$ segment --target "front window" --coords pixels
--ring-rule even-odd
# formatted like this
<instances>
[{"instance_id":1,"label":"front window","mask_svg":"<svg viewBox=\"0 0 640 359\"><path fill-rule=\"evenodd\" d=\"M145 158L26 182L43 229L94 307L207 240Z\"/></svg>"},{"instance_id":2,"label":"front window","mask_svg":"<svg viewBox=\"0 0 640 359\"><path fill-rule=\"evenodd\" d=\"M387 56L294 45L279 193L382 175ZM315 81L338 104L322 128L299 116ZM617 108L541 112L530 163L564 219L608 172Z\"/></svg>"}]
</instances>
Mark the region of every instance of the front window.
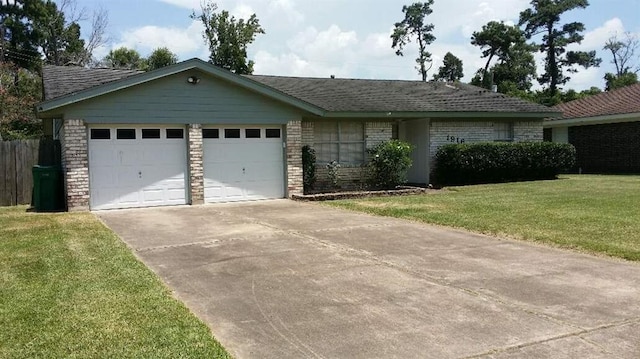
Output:
<instances>
[{"instance_id":1,"label":"front window","mask_svg":"<svg viewBox=\"0 0 640 359\"><path fill-rule=\"evenodd\" d=\"M494 122L494 140L504 142L510 142L514 140L513 127L513 122Z\"/></svg>"},{"instance_id":2,"label":"front window","mask_svg":"<svg viewBox=\"0 0 640 359\"><path fill-rule=\"evenodd\" d=\"M324 164L333 161L337 161L342 164L359 165L363 165L365 158L364 126L362 122L333 121L331 122L319 121L314 124L314 141L316 153L317 163Z\"/></svg>"}]
</instances>

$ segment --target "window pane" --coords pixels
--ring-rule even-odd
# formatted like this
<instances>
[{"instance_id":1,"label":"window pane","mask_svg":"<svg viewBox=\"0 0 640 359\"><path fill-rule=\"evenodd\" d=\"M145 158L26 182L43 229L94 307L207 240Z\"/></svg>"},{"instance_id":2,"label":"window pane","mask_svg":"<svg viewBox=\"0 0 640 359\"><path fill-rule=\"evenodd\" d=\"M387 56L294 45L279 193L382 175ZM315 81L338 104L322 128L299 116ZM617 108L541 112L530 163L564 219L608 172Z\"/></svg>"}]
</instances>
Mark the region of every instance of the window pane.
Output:
<instances>
[{"instance_id":1,"label":"window pane","mask_svg":"<svg viewBox=\"0 0 640 359\"><path fill-rule=\"evenodd\" d=\"M332 161L339 161L338 154L338 144L331 144L326 143L322 144L315 144L316 156L316 161L319 165L323 165Z\"/></svg>"},{"instance_id":2,"label":"window pane","mask_svg":"<svg viewBox=\"0 0 640 359\"><path fill-rule=\"evenodd\" d=\"M203 138L207 138L211 139L211 138L215 139L219 138L219 129L204 129L202 130Z\"/></svg>"},{"instance_id":3,"label":"window pane","mask_svg":"<svg viewBox=\"0 0 640 359\"><path fill-rule=\"evenodd\" d=\"M280 138L281 136L281 130L279 129L266 129L266 138Z\"/></svg>"},{"instance_id":4,"label":"window pane","mask_svg":"<svg viewBox=\"0 0 640 359\"><path fill-rule=\"evenodd\" d=\"M364 128L362 122L340 122L340 128L341 142L348 141L364 141Z\"/></svg>"},{"instance_id":5,"label":"window pane","mask_svg":"<svg viewBox=\"0 0 640 359\"><path fill-rule=\"evenodd\" d=\"M261 130L259 129L245 129L245 138L261 138Z\"/></svg>"},{"instance_id":6,"label":"window pane","mask_svg":"<svg viewBox=\"0 0 640 359\"><path fill-rule=\"evenodd\" d=\"M91 129L91 139L107 140L110 139L110 129Z\"/></svg>"},{"instance_id":7,"label":"window pane","mask_svg":"<svg viewBox=\"0 0 640 359\"><path fill-rule=\"evenodd\" d=\"M314 122L314 142L334 142L338 141L338 131L337 122L326 122L323 121L319 122Z\"/></svg>"},{"instance_id":8,"label":"window pane","mask_svg":"<svg viewBox=\"0 0 640 359\"><path fill-rule=\"evenodd\" d=\"M169 139L180 139L184 138L184 130L182 129L167 129L166 132L166 138Z\"/></svg>"},{"instance_id":9,"label":"window pane","mask_svg":"<svg viewBox=\"0 0 640 359\"><path fill-rule=\"evenodd\" d=\"M240 138L240 129L226 129L224 130L225 134L225 138Z\"/></svg>"},{"instance_id":10,"label":"window pane","mask_svg":"<svg viewBox=\"0 0 640 359\"><path fill-rule=\"evenodd\" d=\"M159 139L160 137L160 129L142 129L142 138L145 139Z\"/></svg>"},{"instance_id":11,"label":"window pane","mask_svg":"<svg viewBox=\"0 0 640 359\"><path fill-rule=\"evenodd\" d=\"M117 129L117 139L126 139L124 140L132 139L136 139L136 136L135 129Z\"/></svg>"},{"instance_id":12,"label":"window pane","mask_svg":"<svg viewBox=\"0 0 640 359\"><path fill-rule=\"evenodd\" d=\"M513 123L507 122L496 122L493 124L494 132L494 140L499 141L513 141Z\"/></svg>"},{"instance_id":13,"label":"window pane","mask_svg":"<svg viewBox=\"0 0 640 359\"><path fill-rule=\"evenodd\" d=\"M340 163L356 164L360 164L364 163L364 143L351 143L347 144L340 144Z\"/></svg>"}]
</instances>

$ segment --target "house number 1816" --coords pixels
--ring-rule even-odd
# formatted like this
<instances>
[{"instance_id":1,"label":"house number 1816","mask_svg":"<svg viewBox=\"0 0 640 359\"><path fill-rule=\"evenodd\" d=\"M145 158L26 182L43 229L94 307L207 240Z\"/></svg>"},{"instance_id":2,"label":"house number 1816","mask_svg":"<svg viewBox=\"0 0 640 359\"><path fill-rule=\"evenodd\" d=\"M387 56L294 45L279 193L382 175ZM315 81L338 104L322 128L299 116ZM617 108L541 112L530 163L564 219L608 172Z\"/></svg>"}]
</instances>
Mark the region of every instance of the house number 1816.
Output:
<instances>
[{"instance_id":1,"label":"house number 1816","mask_svg":"<svg viewBox=\"0 0 640 359\"><path fill-rule=\"evenodd\" d=\"M447 141L448 142L461 144L465 143L465 139L464 138L460 138L455 136L448 135L446 139Z\"/></svg>"}]
</instances>

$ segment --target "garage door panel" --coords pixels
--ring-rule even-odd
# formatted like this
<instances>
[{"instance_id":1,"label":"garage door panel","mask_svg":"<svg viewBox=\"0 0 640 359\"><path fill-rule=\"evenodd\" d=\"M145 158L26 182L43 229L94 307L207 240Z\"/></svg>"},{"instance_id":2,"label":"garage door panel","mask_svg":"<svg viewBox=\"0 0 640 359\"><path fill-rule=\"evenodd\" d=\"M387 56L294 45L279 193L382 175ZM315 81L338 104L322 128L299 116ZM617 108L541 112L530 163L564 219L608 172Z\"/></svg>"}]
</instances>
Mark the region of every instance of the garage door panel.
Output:
<instances>
[{"instance_id":1,"label":"garage door panel","mask_svg":"<svg viewBox=\"0 0 640 359\"><path fill-rule=\"evenodd\" d=\"M222 138L210 139L204 138L203 143L204 156L203 160L204 168L205 202L228 202L254 200L284 197L284 164L282 138L265 138L265 129L260 128L261 138L245 138L246 132L241 128L241 138ZM225 133L224 128L220 128L219 132L222 137ZM248 127L256 130L259 126Z\"/></svg>"},{"instance_id":2,"label":"garage door panel","mask_svg":"<svg viewBox=\"0 0 640 359\"><path fill-rule=\"evenodd\" d=\"M89 155L91 202L91 209L98 209L127 208L182 204L186 204L186 139L173 139L169 140L164 138L142 139L141 128L135 127L136 139L118 140L115 135L118 126L114 126L111 130L111 139L89 140ZM149 128L154 126L144 125Z\"/></svg>"}]
</instances>

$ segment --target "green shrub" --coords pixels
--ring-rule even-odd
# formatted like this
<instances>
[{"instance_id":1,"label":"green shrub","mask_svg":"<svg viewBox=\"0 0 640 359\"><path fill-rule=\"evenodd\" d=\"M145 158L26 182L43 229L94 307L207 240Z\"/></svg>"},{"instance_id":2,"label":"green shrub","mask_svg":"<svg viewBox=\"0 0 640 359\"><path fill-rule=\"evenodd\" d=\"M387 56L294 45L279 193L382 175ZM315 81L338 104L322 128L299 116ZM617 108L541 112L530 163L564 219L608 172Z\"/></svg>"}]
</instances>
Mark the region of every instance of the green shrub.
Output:
<instances>
[{"instance_id":1,"label":"green shrub","mask_svg":"<svg viewBox=\"0 0 640 359\"><path fill-rule=\"evenodd\" d=\"M314 188L316 180L316 157L315 150L308 145L304 145L302 149L303 180L304 191L305 193Z\"/></svg>"},{"instance_id":2,"label":"green shrub","mask_svg":"<svg viewBox=\"0 0 640 359\"><path fill-rule=\"evenodd\" d=\"M488 143L464 144L450 144L439 147L435 157L435 167L432 173L432 182L439 185L455 185L504 182L545 179L554 179L562 171L573 167L575 163L575 149L572 145L547 142L524 142L512 143L486 142Z\"/></svg>"},{"instance_id":3,"label":"green shrub","mask_svg":"<svg viewBox=\"0 0 640 359\"><path fill-rule=\"evenodd\" d=\"M374 189L392 189L399 185L406 183L408 170L412 164L410 156L413 147L408 143L397 140L392 140L384 142L367 151L371 157L368 165L369 169L369 179L368 177L369 186Z\"/></svg>"}]
</instances>

